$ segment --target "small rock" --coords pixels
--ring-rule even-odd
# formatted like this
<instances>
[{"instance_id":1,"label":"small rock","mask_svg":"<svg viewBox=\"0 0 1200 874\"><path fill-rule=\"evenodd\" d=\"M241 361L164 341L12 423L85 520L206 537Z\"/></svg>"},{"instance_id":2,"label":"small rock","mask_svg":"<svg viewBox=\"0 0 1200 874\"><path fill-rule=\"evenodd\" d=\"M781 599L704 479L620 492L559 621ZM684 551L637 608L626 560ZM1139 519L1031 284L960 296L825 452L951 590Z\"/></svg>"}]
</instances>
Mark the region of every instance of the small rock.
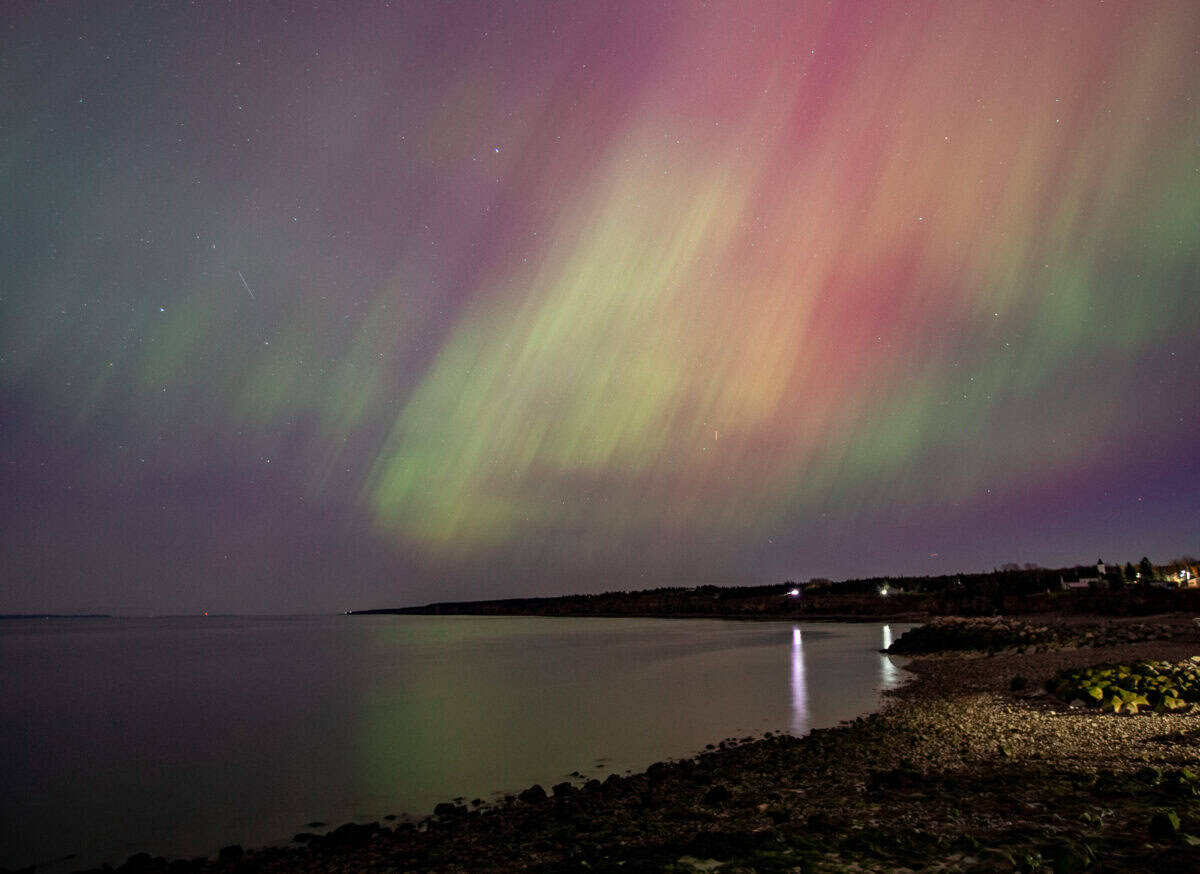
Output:
<instances>
[{"instance_id":1,"label":"small rock","mask_svg":"<svg viewBox=\"0 0 1200 874\"><path fill-rule=\"evenodd\" d=\"M820 811L810 815L807 819L807 826L811 830L823 833L831 833L839 830L837 823L824 811Z\"/></svg>"},{"instance_id":2,"label":"small rock","mask_svg":"<svg viewBox=\"0 0 1200 874\"><path fill-rule=\"evenodd\" d=\"M722 784L716 784L707 791L703 798L704 803L710 805L721 804L730 800L732 796L730 790Z\"/></svg>"},{"instance_id":3,"label":"small rock","mask_svg":"<svg viewBox=\"0 0 1200 874\"><path fill-rule=\"evenodd\" d=\"M665 762L655 762L648 767L645 774L651 783L661 782L669 774L670 768Z\"/></svg>"},{"instance_id":4,"label":"small rock","mask_svg":"<svg viewBox=\"0 0 1200 874\"><path fill-rule=\"evenodd\" d=\"M539 783L534 785L520 792L517 797L519 801L529 804L537 804L544 803L547 799L547 795L543 787Z\"/></svg>"},{"instance_id":5,"label":"small rock","mask_svg":"<svg viewBox=\"0 0 1200 874\"><path fill-rule=\"evenodd\" d=\"M1082 842L1064 841L1053 848L1049 853L1049 859L1055 874L1073 874L1073 872L1083 871L1092 863L1094 855L1089 847Z\"/></svg>"},{"instance_id":6,"label":"small rock","mask_svg":"<svg viewBox=\"0 0 1200 874\"><path fill-rule=\"evenodd\" d=\"M381 831L378 821L366 824L346 823L324 836L323 841L331 845L340 846L364 846L376 832Z\"/></svg>"},{"instance_id":7,"label":"small rock","mask_svg":"<svg viewBox=\"0 0 1200 874\"><path fill-rule=\"evenodd\" d=\"M1175 840L1180 828L1180 819L1174 810L1156 812L1151 819L1149 826L1150 837L1154 840L1160 842L1169 842Z\"/></svg>"},{"instance_id":8,"label":"small rock","mask_svg":"<svg viewBox=\"0 0 1200 874\"><path fill-rule=\"evenodd\" d=\"M1135 774L1135 778L1142 782L1149 784L1157 783L1162 777L1162 772L1159 768L1147 766L1139 769Z\"/></svg>"}]
</instances>

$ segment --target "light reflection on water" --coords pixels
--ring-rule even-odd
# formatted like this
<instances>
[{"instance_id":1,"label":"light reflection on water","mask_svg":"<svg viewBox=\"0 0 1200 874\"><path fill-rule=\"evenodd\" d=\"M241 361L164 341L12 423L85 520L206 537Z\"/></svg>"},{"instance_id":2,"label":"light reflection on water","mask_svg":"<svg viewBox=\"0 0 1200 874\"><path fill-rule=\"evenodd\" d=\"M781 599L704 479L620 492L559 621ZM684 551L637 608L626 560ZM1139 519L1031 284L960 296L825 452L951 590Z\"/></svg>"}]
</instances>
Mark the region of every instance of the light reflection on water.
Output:
<instances>
[{"instance_id":1,"label":"light reflection on water","mask_svg":"<svg viewBox=\"0 0 1200 874\"><path fill-rule=\"evenodd\" d=\"M807 691L806 687L802 633L799 627L792 628L791 669L792 719L790 729L791 733L798 736L808 731L811 726L808 715Z\"/></svg>"},{"instance_id":2,"label":"light reflection on water","mask_svg":"<svg viewBox=\"0 0 1200 874\"><path fill-rule=\"evenodd\" d=\"M850 697L854 695L855 677L858 671L876 665L877 690L894 689L905 681L905 676L894 658L883 653L874 654L868 638L861 638L858 647L850 643L862 633L869 630L869 626L837 626L811 623L806 625L794 624L791 629L791 643L789 656L790 710L789 732L800 737L814 728L833 724L831 702L841 696ZM806 662L805 633L807 629L817 660L816 674ZM887 650L896 636L890 624L880 625L882 650Z\"/></svg>"},{"instance_id":3,"label":"light reflection on water","mask_svg":"<svg viewBox=\"0 0 1200 874\"><path fill-rule=\"evenodd\" d=\"M335 617L245 617L0 623L0 700L10 703L0 729L0 867L18 868L35 861L48 874L121 860L137 850L170 856L208 855L224 844L260 845L292 835L310 821L369 821L389 812L422 815L438 801L557 783L582 770L588 777L644 768L656 760L699 752L709 742L782 730L801 735L877 709L880 690L898 684L902 674L877 648L901 625L689 620L341 616ZM69 865L51 862L76 852Z\"/></svg>"},{"instance_id":4,"label":"light reflection on water","mask_svg":"<svg viewBox=\"0 0 1200 874\"><path fill-rule=\"evenodd\" d=\"M886 689L894 688L902 682L900 670L893 661L892 657L884 653L880 653L880 687ZM886 650L890 647L893 641L893 634L890 624L883 624L882 629L882 645L881 649Z\"/></svg>"}]
</instances>

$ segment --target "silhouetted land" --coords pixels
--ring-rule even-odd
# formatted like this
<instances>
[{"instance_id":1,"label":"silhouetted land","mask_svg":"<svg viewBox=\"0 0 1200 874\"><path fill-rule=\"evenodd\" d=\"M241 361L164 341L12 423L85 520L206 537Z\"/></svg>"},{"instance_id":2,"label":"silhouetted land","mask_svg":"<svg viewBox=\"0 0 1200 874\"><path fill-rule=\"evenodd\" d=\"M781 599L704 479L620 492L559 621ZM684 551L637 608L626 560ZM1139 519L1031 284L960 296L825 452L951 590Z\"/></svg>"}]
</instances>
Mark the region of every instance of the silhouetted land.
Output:
<instances>
[{"instance_id":1,"label":"silhouetted land","mask_svg":"<svg viewBox=\"0 0 1200 874\"><path fill-rule=\"evenodd\" d=\"M1200 612L1200 589L1177 589L1139 583L1110 589L1108 583L1084 589L1063 589L1063 580L1072 570L1034 568L1011 571L926 577L895 577L738 587L699 586L546 597L434 603L422 606L351 611L355 614L581 616L614 617L658 616L688 618L819 618L847 620L877 618L918 618L941 615L975 616L1000 614L1021 615L1033 614L1135 616L1176 612Z\"/></svg>"},{"instance_id":2,"label":"silhouetted land","mask_svg":"<svg viewBox=\"0 0 1200 874\"><path fill-rule=\"evenodd\" d=\"M64 614L42 613L36 613L32 614L0 614L0 620L21 620L44 619L108 619L113 618L111 614Z\"/></svg>"}]
</instances>

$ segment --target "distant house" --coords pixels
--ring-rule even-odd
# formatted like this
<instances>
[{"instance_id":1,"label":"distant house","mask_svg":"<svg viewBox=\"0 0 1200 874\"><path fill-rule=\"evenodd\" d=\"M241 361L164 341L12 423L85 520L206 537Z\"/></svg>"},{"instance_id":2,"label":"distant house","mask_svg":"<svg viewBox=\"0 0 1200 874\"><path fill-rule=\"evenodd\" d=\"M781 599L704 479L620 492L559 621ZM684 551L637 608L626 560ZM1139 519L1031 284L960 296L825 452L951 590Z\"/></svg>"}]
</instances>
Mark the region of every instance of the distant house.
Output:
<instances>
[{"instance_id":1,"label":"distant house","mask_svg":"<svg viewBox=\"0 0 1200 874\"><path fill-rule=\"evenodd\" d=\"M1152 581L1152 585L1156 585L1167 588L1195 588L1200 587L1200 579L1197 575L1197 569L1189 565L1164 570L1159 575L1157 580Z\"/></svg>"},{"instance_id":2,"label":"distant house","mask_svg":"<svg viewBox=\"0 0 1200 874\"><path fill-rule=\"evenodd\" d=\"M1079 589L1098 588L1106 583L1105 577L1106 565L1102 560L1098 560L1095 566L1079 566L1061 571L1061 584L1064 589Z\"/></svg>"}]
</instances>

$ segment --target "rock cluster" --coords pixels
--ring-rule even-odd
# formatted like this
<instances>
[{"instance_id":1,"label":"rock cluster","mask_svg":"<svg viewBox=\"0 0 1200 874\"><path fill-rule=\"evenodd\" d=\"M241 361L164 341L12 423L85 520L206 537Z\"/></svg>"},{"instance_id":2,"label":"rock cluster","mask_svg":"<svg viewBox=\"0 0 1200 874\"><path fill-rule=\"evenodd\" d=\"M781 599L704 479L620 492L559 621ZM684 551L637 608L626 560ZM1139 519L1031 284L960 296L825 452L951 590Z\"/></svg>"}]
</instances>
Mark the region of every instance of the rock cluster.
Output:
<instances>
[{"instance_id":1,"label":"rock cluster","mask_svg":"<svg viewBox=\"0 0 1200 874\"><path fill-rule=\"evenodd\" d=\"M1176 624L1125 623L1081 624L1054 623L1042 624L1002 617L989 618L938 617L901 635L886 651L896 655L921 655L946 652L964 652L975 651L992 654L1033 653L1048 649L1115 646L1145 641L1166 640L1188 632L1188 627Z\"/></svg>"},{"instance_id":2,"label":"rock cluster","mask_svg":"<svg viewBox=\"0 0 1200 874\"><path fill-rule=\"evenodd\" d=\"M1047 689L1060 698L1077 706L1090 705L1115 713L1137 714L1140 708L1152 708L1160 712L1174 712L1200 701L1200 657L1193 657L1183 662L1140 661L1133 664L1110 664L1058 672L1047 682Z\"/></svg>"}]
</instances>

